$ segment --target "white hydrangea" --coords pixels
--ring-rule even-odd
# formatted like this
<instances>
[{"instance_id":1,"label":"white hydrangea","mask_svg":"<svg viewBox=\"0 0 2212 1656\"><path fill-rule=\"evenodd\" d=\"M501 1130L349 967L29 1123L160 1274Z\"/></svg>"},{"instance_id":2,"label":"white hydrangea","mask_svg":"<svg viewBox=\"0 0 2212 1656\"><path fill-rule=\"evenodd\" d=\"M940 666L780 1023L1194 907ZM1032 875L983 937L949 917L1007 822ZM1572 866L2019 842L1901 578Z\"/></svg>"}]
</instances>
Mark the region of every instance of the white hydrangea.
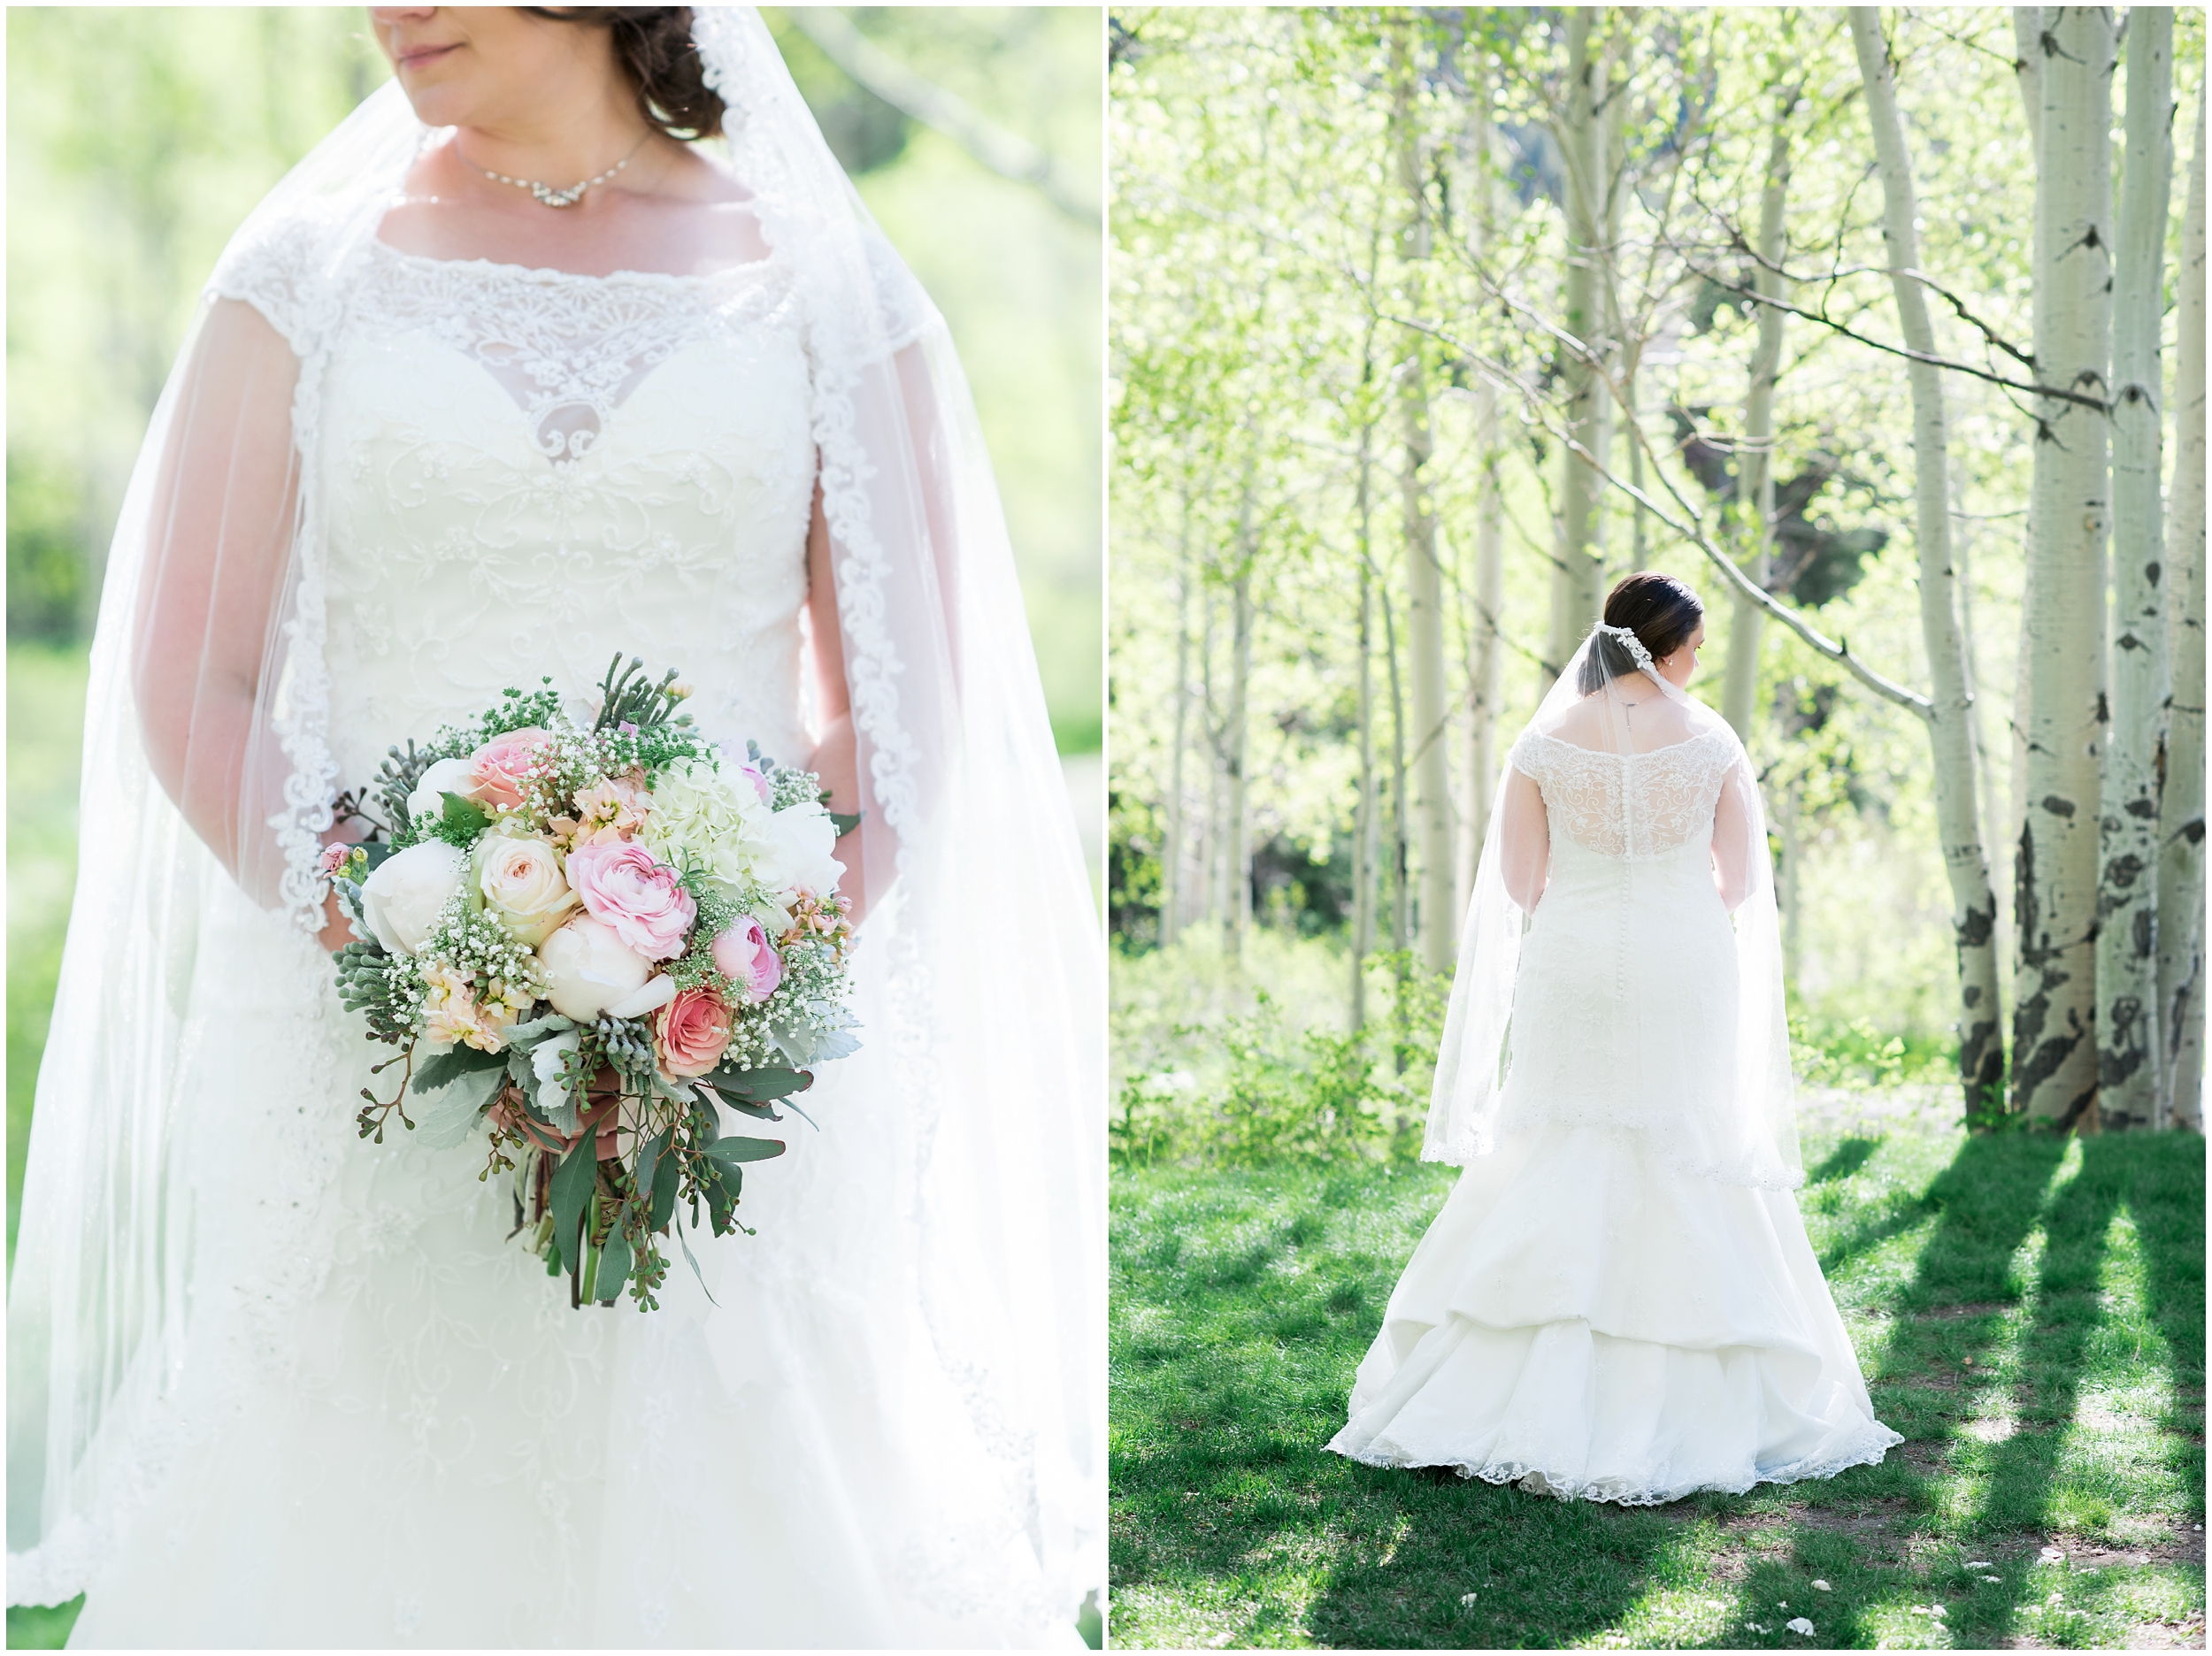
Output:
<instances>
[{"instance_id":1,"label":"white hydrangea","mask_svg":"<svg viewBox=\"0 0 2212 1656\"><path fill-rule=\"evenodd\" d=\"M772 813L749 778L725 774L705 761L689 759L674 762L654 780L652 810L637 840L663 862L677 867L687 860L704 865L718 880L740 893L757 885L759 864L772 848L768 830Z\"/></svg>"}]
</instances>

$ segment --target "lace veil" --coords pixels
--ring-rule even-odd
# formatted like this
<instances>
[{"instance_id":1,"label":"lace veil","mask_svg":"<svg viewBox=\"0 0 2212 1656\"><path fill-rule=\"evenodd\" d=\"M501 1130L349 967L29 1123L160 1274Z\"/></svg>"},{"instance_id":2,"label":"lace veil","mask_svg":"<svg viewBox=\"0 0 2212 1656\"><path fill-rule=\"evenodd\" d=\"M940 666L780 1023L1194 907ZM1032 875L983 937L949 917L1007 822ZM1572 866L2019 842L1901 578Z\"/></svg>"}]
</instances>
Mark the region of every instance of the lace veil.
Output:
<instances>
[{"instance_id":1,"label":"lace veil","mask_svg":"<svg viewBox=\"0 0 2212 1656\"><path fill-rule=\"evenodd\" d=\"M812 373L810 418L859 760L862 873L870 905L856 966L866 1038L895 1053L901 1118L911 1123L900 1220L929 1335L1005 1476L1008 1532L1024 1537L1063 1615L1103 1580L1102 962L1094 908L1051 740L998 499L964 380L943 323L838 167L756 12L716 6L695 12L694 35L728 110L728 141L699 147L741 188L768 253L791 265ZM118 522L92 653L84 750L80 874L37 1102L8 1316L10 1602L51 1602L77 1591L185 1346L190 1198L175 1154L178 1038L208 890L228 879L310 934L321 924L318 854L342 786L328 737L320 430L323 380L349 292L411 167L433 142L394 83L371 96L269 194L226 249L153 418ZM313 1265L239 1261L242 1280Z\"/></svg>"},{"instance_id":2,"label":"lace veil","mask_svg":"<svg viewBox=\"0 0 2212 1656\"><path fill-rule=\"evenodd\" d=\"M1550 1119L1641 1131L1670 1166L1732 1183L1788 1189L1801 1182L1774 882L1759 786L1745 748L1717 714L1662 677L1632 630L1598 625L1578 649L1506 757L1463 926L1424 1145L1424 1159L1462 1164L1494 1150L1511 1130ZM1571 1008L1573 1027L1532 1028L1525 943L1550 891L1553 910L1544 917L1572 947L1571 962L1555 947L1548 970L1570 980L1543 999L1548 1016ZM1694 947L1707 878L1730 916L1733 947Z\"/></svg>"}]
</instances>

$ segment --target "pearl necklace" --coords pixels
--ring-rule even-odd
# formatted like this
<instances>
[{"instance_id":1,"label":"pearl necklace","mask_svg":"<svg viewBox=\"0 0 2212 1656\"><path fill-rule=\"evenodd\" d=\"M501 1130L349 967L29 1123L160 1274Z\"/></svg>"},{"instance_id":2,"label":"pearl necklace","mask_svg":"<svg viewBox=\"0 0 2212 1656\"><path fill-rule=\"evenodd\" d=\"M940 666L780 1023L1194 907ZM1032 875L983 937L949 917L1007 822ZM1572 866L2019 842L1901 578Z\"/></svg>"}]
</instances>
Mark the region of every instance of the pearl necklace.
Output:
<instances>
[{"instance_id":1,"label":"pearl necklace","mask_svg":"<svg viewBox=\"0 0 2212 1656\"><path fill-rule=\"evenodd\" d=\"M650 135L649 131L628 154L604 172L565 188L560 188L541 182L508 176L466 161L465 156L459 156L463 162L488 179L528 190L541 204L554 208L565 208L578 203L588 189L612 178L625 168L644 145ZM460 155L457 146L454 153Z\"/></svg>"}]
</instances>

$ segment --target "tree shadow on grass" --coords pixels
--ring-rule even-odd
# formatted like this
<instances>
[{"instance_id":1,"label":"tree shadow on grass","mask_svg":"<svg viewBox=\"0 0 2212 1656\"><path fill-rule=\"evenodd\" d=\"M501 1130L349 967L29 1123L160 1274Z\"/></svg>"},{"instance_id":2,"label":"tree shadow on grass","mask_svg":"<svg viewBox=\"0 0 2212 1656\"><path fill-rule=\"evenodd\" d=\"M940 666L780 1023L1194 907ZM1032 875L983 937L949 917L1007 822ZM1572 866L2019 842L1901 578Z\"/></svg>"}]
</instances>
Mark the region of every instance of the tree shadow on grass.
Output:
<instances>
[{"instance_id":1,"label":"tree shadow on grass","mask_svg":"<svg viewBox=\"0 0 2212 1656\"><path fill-rule=\"evenodd\" d=\"M1843 1138L1824 1161L1807 1174L1806 1184L1809 1187L1848 1177L1859 1171L1879 1147L1881 1140L1874 1137L1855 1136Z\"/></svg>"},{"instance_id":2,"label":"tree shadow on grass","mask_svg":"<svg viewBox=\"0 0 2212 1656\"><path fill-rule=\"evenodd\" d=\"M2098 1528L2119 1514L2093 1474L2085 1481L2068 1464L2069 1436L2096 1364L2095 1341L2111 1310L2101 1292L2116 1219L2127 1211L2143 1247L2147 1310L2164 1335L2177 1383L2201 1384L2203 1317L2203 1155L2168 1136L2084 1138L2078 1169L2064 1172L2070 1138L2030 1131L1970 1138L1927 1192L1940 1218L1897 1303L1908 1314L1893 1330L1872 1382L1878 1414L1902 1430L1920 1524L1956 1537L1960 1556L1983 1554L1989 1568L1972 1571L1930 1558L1926 1583L1950 1604L1950 1634L1961 1644L2007 1643L2038 1630L2028 1626L2037 1551L2016 1541L2070 1527ZM1793 1558L1801 1571L1836 1570L1839 1561L1828 1538L1801 1531ZM1853 1642L1852 1607L1838 1599L1836 1642ZM2193 1458L2193 1506L2202 1513L2201 1443ZM2040 1254L2024 1272L2023 1251L2041 1230Z\"/></svg>"}]
</instances>

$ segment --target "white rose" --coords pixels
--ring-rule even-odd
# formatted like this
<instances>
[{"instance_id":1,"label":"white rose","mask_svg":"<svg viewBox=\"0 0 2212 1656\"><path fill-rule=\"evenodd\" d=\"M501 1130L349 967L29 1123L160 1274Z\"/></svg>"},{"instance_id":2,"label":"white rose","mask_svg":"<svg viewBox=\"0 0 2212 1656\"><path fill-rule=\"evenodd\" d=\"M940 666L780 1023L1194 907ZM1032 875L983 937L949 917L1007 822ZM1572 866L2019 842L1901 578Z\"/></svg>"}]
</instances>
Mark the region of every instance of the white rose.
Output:
<instances>
[{"instance_id":1,"label":"white rose","mask_svg":"<svg viewBox=\"0 0 2212 1656\"><path fill-rule=\"evenodd\" d=\"M362 908L369 926L387 952L411 956L417 952L435 925L441 911L460 886L468 861L460 850L442 841L427 840L394 854L373 870L362 886Z\"/></svg>"},{"instance_id":2,"label":"white rose","mask_svg":"<svg viewBox=\"0 0 2212 1656\"><path fill-rule=\"evenodd\" d=\"M425 770L406 801L410 821L419 822L442 816L444 809L442 794L450 792L466 797L472 795L473 779L469 760L447 757L434 762Z\"/></svg>"},{"instance_id":3,"label":"white rose","mask_svg":"<svg viewBox=\"0 0 2212 1656\"><path fill-rule=\"evenodd\" d=\"M802 890L824 898L835 890L842 869L833 856L838 834L826 810L817 803L796 805L772 814L763 829L763 847L755 871L762 886L787 903Z\"/></svg>"},{"instance_id":4,"label":"white rose","mask_svg":"<svg viewBox=\"0 0 2212 1656\"><path fill-rule=\"evenodd\" d=\"M613 927L588 914L577 915L545 939L536 954L549 986L547 997L558 1013L580 1022L589 1022L614 1003L625 1000L643 987L653 970L652 963L621 942Z\"/></svg>"},{"instance_id":5,"label":"white rose","mask_svg":"<svg viewBox=\"0 0 2212 1656\"><path fill-rule=\"evenodd\" d=\"M578 908L581 901L568 885L553 849L539 840L487 834L477 845L478 885L488 908L526 947L536 948Z\"/></svg>"}]
</instances>

